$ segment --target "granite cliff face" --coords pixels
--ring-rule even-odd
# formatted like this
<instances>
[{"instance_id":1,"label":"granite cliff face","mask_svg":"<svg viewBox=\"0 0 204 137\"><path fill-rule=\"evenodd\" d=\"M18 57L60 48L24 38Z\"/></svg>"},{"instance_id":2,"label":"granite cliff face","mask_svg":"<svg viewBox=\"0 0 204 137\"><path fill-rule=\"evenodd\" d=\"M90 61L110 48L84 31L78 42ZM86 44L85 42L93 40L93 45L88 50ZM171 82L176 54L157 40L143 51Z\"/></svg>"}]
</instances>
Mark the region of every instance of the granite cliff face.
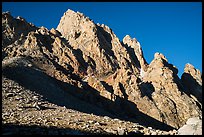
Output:
<instances>
[{"instance_id":1,"label":"granite cliff face","mask_svg":"<svg viewBox=\"0 0 204 137\"><path fill-rule=\"evenodd\" d=\"M2 13L2 66L3 76L16 81L25 87L38 90L42 89L49 92L49 89L60 88L60 90L56 90L56 94L62 90L72 96L91 104L116 116L123 119L135 121L146 126L150 125L157 129L165 129L178 128L184 125L189 118L194 117L202 117L202 80L200 71L194 68L192 64L186 64L181 80L177 75L178 71L176 67L169 63L166 57L160 53L155 53L154 58L150 64L147 63L144 57L141 45L136 39L126 35L121 42L111 29L106 25L95 24L92 20L81 13L68 10L62 17L56 29L52 28L51 31L44 27L37 27L20 17L13 18L10 13ZM45 85L47 79L51 84ZM64 95L64 99L69 98ZM55 96L53 90L52 94Z\"/></svg>"}]
</instances>

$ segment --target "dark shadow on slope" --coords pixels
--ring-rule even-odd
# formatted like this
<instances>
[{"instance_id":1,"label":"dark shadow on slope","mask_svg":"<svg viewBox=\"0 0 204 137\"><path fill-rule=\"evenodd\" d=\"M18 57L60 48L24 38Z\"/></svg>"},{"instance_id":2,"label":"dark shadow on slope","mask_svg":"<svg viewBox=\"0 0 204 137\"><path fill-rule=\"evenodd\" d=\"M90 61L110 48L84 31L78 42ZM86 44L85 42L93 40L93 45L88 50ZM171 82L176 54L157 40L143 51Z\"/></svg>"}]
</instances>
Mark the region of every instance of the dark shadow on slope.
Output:
<instances>
[{"instance_id":1,"label":"dark shadow on slope","mask_svg":"<svg viewBox=\"0 0 204 137\"><path fill-rule=\"evenodd\" d=\"M51 44L52 43L56 40L52 39L50 35L35 34L33 35L37 38L38 42L38 46L40 47L45 46L47 50L51 53L53 53L53 52Z\"/></svg>"},{"instance_id":2,"label":"dark shadow on slope","mask_svg":"<svg viewBox=\"0 0 204 137\"><path fill-rule=\"evenodd\" d=\"M96 70L96 64L94 60L92 60L94 59L89 56L86 57L88 57L88 61L87 61L89 65L93 70L93 71Z\"/></svg>"},{"instance_id":3,"label":"dark shadow on slope","mask_svg":"<svg viewBox=\"0 0 204 137\"><path fill-rule=\"evenodd\" d=\"M119 87L123 95L125 100L127 100L128 99L128 95L126 94L125 89L122 84L122 83L119 82Z\"/></svg>"},{"instance_id":4,"label":"dark shadow on slope","mask_svg":"<svg viewBox=\"0 0 204 137\"><path fill-rule=\"evenodd\" d=\"M97 31L97 35L99 35L98 38L99 38L99 42L101 46L109 55L114 56L115 60L116 58L113 51L111 50L112 48L112 41L111 43L112 39L111 35L107 32L101 27L97 25L96 24Z\"/></svg>"},{"instance_id":5,"label":"dark shadow on slope","mask_svg":"<svg viewBox=\"0 0 204 137\"><path fill-rule=\"evenodd\" d=\"M112 101L104 97L100 96L99 92L91 87L87 84L83 82L83 89L74 86L64 82L55 79L40 71L35 68L32 68L21 66L11 68L7 67L3 69L3 74L4 76L17 82L24 87L40 94L44 97L44 99L50 102L60 106L64 106L68 108L87 113L91 114L92 113L96 115L104 116L108 116L112 118L116 118L129 121L136 122L142 125L146 126L150 126L157 129L168 130L174 129L172 127L161 122L139 111L134 103L124 98L117 96L115 101ZM104 111L104 109L107 110L108 111Z\"/></svg>"},{"instance_id":6,"label":"dark shadow on slope","mask_svg":"<svg viewBox=\"0 0 204 137\"><path fill-rule=\"evenodd\" d=\"M179 78L177 74L178 74L178 69L177 68L173 66L173 64L168 63L166 60L162 59L162 61L165 67L167 67L171 70L173 71L173 81L177 84L178 88L181 92L184 92L184 88L181 82L181 79Z\"/></svg>"},{"instance_id":7,"label":"dark shadow on slope","mask_svg":"<svg viewBox=\"0 0 204 137\"><path fill-rule=\"evenodd\" d=\"M148 96L149 99L153 101L152 97L152 93L155 91L154 87L151 83L147 82L141 82L143 83L139 84L139 88L141 92L142 97L147 96Z\"/></svg>"},{"instance_id":8,"label":"dark shadow on slope","mask_svg":"<svg viewBox=\"0 0 204 137\"><path fill-rule=\"evenodd\" d=\"M126 44L125 44L122 42L120 43L126 48L128 53L129 53L130 57L132 60L134 66L138 68L138 67L141 68L140 62L139 61L135 53L134 49L130 47Z\"/></svg>"},{"instance_id":9,"label":"dark shadow on slope","mask_svg":"<svg viewBox=\"0 0 204 137\"><path fill-rule=\"evenodd\" d=\"M105 82L104 81L100 81L101 83L107 91L113 94L114 92L113 87L109 85Z\"/></svg>"},{"instance_id":10,"label":"dark shadow on slope","mask_svg":"<svg viewBox=\"0 0 204 137\"><path fill-rule=\"evenodd\" d=\"M110 66L115 66L114 69L116 69L119 67L119 63L118 65L115 61L114 63L110 57L114 58L113 59L113 60L117 60L117 59L112 49L112 38L110 34L106 31L105 32L104 28L97 25L96 26L97 30L96 34L97 32L97 36L99 40L100 49L101 48L105 51L104 54L109 62L113 65Z\"/></svg>"},{"instance_id":11,"label":"dark shadow on slope","mask_svg":"<svg viewBox=\"0 0 204 137\"><path fill-rule=\"evenodd\" d=\"M77 60L80 64L79 68L80 72L86 72L87 71L88 63L84 60L83 56L83 52L79 49L76 49L76 51L75 49L73 53L74 55L77 59Z\"/></svg>"},{"instance_id":12,"label":"dark shadow on slope","mask_svg":"<svg viewBox=\"0 0 204 137\"><path fill-rule=\"evenodd\" d=\"M39 70L27 67L19 66L10 68L8 67L3 69L3 75L10 79L15 81L21 85L22 86L30 90L38 93L44 96L42 98L52 103L56 104L60 106L65 106L65 107L77 110L88 113L94 113L91 109L87 109L81 105L79 104L85 104L85 102L78 100L74 99L76 98L71 97L69 93L80 95L81 90L78 88L66 83L62 82L51 77L44 73ZM66 92L65 92L59 87L62 85L66 88ZM95 113L96 115L97 113L97 108ZM99 110L99 114L102 113ZM106 115L108 114L103 114Z\"/></svg>"},{"instance_id":13,"label":"dark shadow on slope","mask_svg":"<svg viewBox=\"0 0 204 137\"><path fill-rule=\"evenodd\" d=\"M173 71L173 74L177 75L178 73L178 69L173 66L174 65L169 63L165 60L163 58L162 61L164 65L165 66L169 68L169 69Z\"/></svg>"},{"instance_id":14,"label":"dark shadow on slope","mask_svg":"<svg viewBox=\"0 0 204 137\"><path fill-rule=\"evenodd\" d=\"M74 129L68 128L58 128L53 126L49 127L34 125L29 125L31 126L26 125L10 124L2 124L2 135L94 135L94 133L87 132ZM102 132L101 134L103 134Z\"/></svg>"},{"instance_id":15,"label":"dark shadow on slope","mask_svg":"<svg viewBox=\"0 0 204 137\"><path fill-rule=\"evenodd\" d=\"M109 133L103 130L104 129L99 129L96 131L91 131L79 130L68 128L60 128L52 126L48 127L35 125L24 125L12 124L8 123L10 124L2 124L2 135L113 135L113 134L109 132ZM128 135L143 135L143 133L139 132L133 132L132 131L125 133Z\"/></svg>"},{"instance_id":16,"label":"dark shadow on slope","mask_svg":"<svg viewBox=\"0 0 204 137\"><path fill-rule=\"evenodd\" d=\"M183 85L185 88L184 92L188 95L190 96L190 94L191 94L196 97L201 104L202 104L202 86L200 86L196 80L188 73L183 73L181 77L181 81Z\"/></svg>"}]
</instances>

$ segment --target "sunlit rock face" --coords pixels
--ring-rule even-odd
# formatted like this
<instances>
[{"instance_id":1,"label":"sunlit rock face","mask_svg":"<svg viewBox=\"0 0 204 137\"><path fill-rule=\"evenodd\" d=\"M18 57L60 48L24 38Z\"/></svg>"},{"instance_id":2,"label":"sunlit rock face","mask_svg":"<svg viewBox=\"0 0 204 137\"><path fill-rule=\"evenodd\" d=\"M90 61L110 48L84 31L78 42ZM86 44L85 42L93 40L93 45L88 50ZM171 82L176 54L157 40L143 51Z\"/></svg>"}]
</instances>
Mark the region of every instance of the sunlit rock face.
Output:
<instances>
[{"instance_id":1,"label":"sunlit rock face","mask_svg":"<svg viewBox=\"0 0 204 137\"><path fill-rule=\"evenodd\" d=\"M152 83L153 86L155 90L152 97L164 118L163 120L167 123L170 123L176 127L178 127L184 124L187 119L193 115L195 115L199 116L201 113L200 109L197 105L193 98L189 97L184 91L184 89L181 81L178 77L177 75L178 71L176 67L171 64L168 63L168 61L164 55L160 53L155 53L154 59L153 60L149 65L147 72L143 79L145 81Z\"/></svg>"},{"instance_id":2,"label":"sunlit rock face","mask_svg":"<svg viewBox=\"0 0 204 137\"><path fill-rule=\"evenodd\" d=\"M178 76L178 69L168 62L167 58L161 53L155 53L154 58L149 65L145 60L141 45L138 40L127 35L120 41L111 29L107 26L103 24L96 24L88 17L79 12L68 10L63 15L56 29L52 28L51 31L44 27L38 27L26 22L22 17L14 18L8 13L2 13L2 61L3 71L13 67L21 66L36 70L44 73L52 78L55 82L52 88L56 86L80 99L95 105L112 113L121 117L131 118L146 123L153 123L158 120L162 127L161 123L176 128L183 126L188 119L192 117L198 117L202 115L202 103L201 98L202 80L200 72L188 63L180 80ZM20 77L27 73L19 71L16 75ZM33 83L37 82L31 78L26 77Z\"/></svg>"}]
</instances>

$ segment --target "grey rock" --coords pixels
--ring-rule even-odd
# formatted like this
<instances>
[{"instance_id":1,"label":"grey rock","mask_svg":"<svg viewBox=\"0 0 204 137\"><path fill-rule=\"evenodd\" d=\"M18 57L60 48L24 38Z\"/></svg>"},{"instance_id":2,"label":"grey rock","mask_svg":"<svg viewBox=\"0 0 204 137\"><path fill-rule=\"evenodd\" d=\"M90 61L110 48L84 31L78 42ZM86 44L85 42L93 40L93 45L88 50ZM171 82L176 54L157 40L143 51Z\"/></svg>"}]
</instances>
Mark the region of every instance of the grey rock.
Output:
<instances>
[{"instance_id":1,"label":"grey rock","mask_svg":"<svg viewBox=\"0 0 204 137\"><path fill-rule=\"evenodd\" d=\"M157 135L157 133L158 132L154 131L150 134L153 135Z\"/></svg>"},{"instance_id":2,"label":"grey rock","mask_svg":"<svg viewBox=\"0 0 204 137\"><path fill-rule=\"evenodd\" d=\"M179 127L178 134L179 135L202 135L202 120L197 117L193 118L191 118L187 120L186 125L185 125L180 128Z\"/></svg>"},{"instance_id":3,"label":"grey rock","mask_svg":"<svg viewBox=\"0 0 204 137\"><path fill-rule=\"evenodd\" d=\"M117 132L118 135L124 135L125 133L125 129L121 128L118 127Z\"/></svg>"},{"instance_id":4,"label":"grey rock","mask_svg":"<svg viewBox=\"0 0 204 137\"><path fill-rule=\"evenodd\" d=\"M189 125L198 123L202 120L198 117L193 117L195 118L189 118L186 123L187 124Z\"/></svg>"}]
</instances>

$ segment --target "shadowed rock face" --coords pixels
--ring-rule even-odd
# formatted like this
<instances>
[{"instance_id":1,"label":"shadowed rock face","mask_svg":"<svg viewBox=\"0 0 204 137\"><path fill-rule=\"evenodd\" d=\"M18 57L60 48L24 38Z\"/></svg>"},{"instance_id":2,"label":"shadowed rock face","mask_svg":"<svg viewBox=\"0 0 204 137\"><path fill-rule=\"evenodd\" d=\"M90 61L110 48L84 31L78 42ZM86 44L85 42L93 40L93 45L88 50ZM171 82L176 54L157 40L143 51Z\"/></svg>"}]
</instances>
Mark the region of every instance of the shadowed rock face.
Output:
<instances>
[{"instance_id":1,"label":"shadowed rock face","mask_svg":"<svg viewBox=\"0 0 204 137\"><path fill-rule=\"evenodd\" d=\"M181 77L181 80L186 89L187 90L185 90L188 95L190 95L194 96L197 100L198 101L202 104L202 81L201 74L199 70L194 68L194 66L188 63L188 64L185 65L184 72Z\"/></svg>"},{"instance_id":2,"label":"shadowed rock face","mask_svg":"<svg viewBox=\"0 0 204 137\"><path fill-rule=\"evenodd\" d=\"M13 18L10 14L9 12L5 12L3 13L2 14L2 35L3 33L2 38L2 47L6 47L5 46L10 44L14 42L18 39L20 39L20 36L27 35L28 32L33 31L37 29L37 27L32 24L27 22L26 20L21 17L18 16L17 18Z\"/></svg>"},{"instance_id":3,"label":"shadowed rock face","mask_svg":"<svg viewBox=\"0 0 204 137\"><path fill-rule=\"evenodd\" d=\"M155 57L149 65L144 58L142 49L139 42L134 38L132 39L128 34L124 38L122 43L110 28L103 24L96 24L90 19L81 13L68 10L62 17L59 24L56 29L52 28L51 31L44 27L36 27L30 23L19 17L14 19L9 13L2 13L2 61L3 71L20 66L20 68L30 68L42 72L52 78L52 83L56 83L62 90L80 99L88 102L102 109L104 109L119 117L125 117L129 119L134 119L146 125L154 123L153 126L160 125L158 128L164 127L164 123L168 129L170 127L178 128L185 124L186 120L192 117L197 117L201 115L202 102L201 98L202 80L200 72L191 65L186 65L181 81L177 75L178 71L176 67L169 63L165 56L160 53L155 53ZM19 71L18 78L23 73L28 71ZM37 86L40 82L31 81ZM13 75L9 75L9 78L16 77Z\"/></svg>"}]
</instances>

